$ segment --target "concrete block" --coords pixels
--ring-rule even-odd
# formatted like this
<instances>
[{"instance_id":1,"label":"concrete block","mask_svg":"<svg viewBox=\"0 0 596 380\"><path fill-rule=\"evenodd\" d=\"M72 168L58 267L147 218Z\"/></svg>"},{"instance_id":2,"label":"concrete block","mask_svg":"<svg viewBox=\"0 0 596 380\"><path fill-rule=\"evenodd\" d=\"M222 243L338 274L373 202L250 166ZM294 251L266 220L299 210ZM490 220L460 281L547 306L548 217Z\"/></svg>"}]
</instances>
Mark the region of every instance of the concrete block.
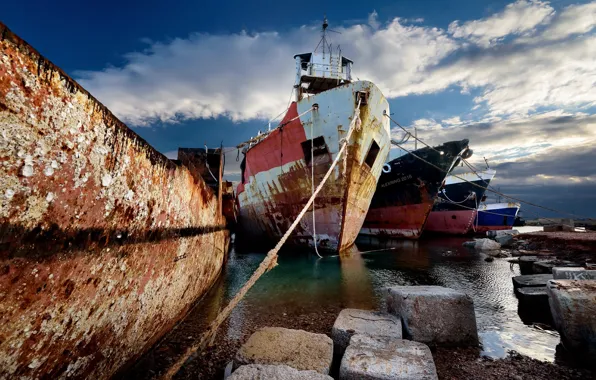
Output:
<instances>
[{"instance_id":1,"label":"concrete block","mask_svg":"<svg viewBox=\"0 0 596 380\"><path fill-rule=\"evenodd\" d=\"M402 339L402 326L400 318L390 314L386 314L372 311L353 309L345 309L340 312L333 326L331 335L334 343L334 352L336 356L341 357L349 343L351 337L355 334L392 337L398 339Z\"/></svg>"},{"instance_id":2,"label":"concrete block","mask_svg":"<svg viewBox=\"0 0 596 380\"><path fill-rule=\"evenodd\" d=\"M519 231L514 229L510 229L512 230L490 230L486 232L486 236L493 238L503 236L514 236L519 234Z\"/></svg>"},{"instance_id":3,"label":"concrete block","mask_svg":"<svg viewBox=\"0 0 596 380\"><path fill-rule=\"evenodd\" d=\"M542 287L546 286L547 281L553 278L551 274L535 274L533 275L527 275L517 276L512 278L514 289L525 287Z\"/></svg>"},{"instance_id":4,"label":"concrete block","mask_svg":"<svg viewBox=\"0 0 596 380\"><path fill-rule=\"evenodd\" d=\"M495 241L501 245L501 247L511 247L513 243L513 236L511 235L506 234L502 235L494 237Z\"/></svg>"},{"instance_id":5,"label":"concrete block","mask_svg":"<svg viewBox=\"0 0 596 380\"><path fill-rule=\"evenodd\" d=\"M269 365L252 364L241 366L226 379L229 380L333 380L332 376L325 375L313 370L301 371L286 365Z\"/></svg>"},{"instance_id":6,"label":"concrete block","mask_svg":"<svg viewBox=\"0 0 596 380\"><path fill-rule=\"evenodd\" d=\"M477 250L483 251L488 250L499 250L502 246L497 242L487 238L483 238L481 239L477 239L475 242L475 246L473 247Z\"/></svg>"},{"instance_id":7,"label":"concrete block","mask_svg":"<svg viewBox=\"0 0 596 380\"><path fill-rule=\"evenodd\" d=\"M596 359L596 280L552 280L548 282L547 289L552 316L564 347L574 355L579 361L592 365Z\"/></svg>"},{"instance_id":8,"label":"concrete block","mask_svg":"<svg viewBox=\"0 0 596 380\"><path fill-rule=\"evenodd\" d=\"M542 260L539 257L535 256L521 256L520 255L519 260L520 271L522 275L531 274L533 273L533 266L534 262Z\"/></svg>"},{"instance_id":9,"label":"concrete block","mask_svg":"<svg viewBox=\"0 0 596 380\"><path fill-rule=\"evenodd\" d=\"M387 380L391 379L402 380L434 380L438 379L434 363L430 349L425 345L421 343L387 337L374 337L362 335L353 335L340 365L339 380Z\"/></svg>"},{"instance_id":10,"label":"concrete block","mask_svg":"<svg viewBox=\"0 0 596 380\"><path fill-rule=\"evenodd\" d=\"M276 327L266 327L258 330L250 336L246 343L239 349L234 360L236 366L247 364L269 364L273 365L282 364L301 370L314 370L323 374L328 374L331 366L333 355L333 342L327 335L317 334L301 330L295 330Z\"/></svg>"},{"instance_id":11,"label":"concrete block","mask_svg":"<svg viewBox=\"0 0 596 380\"><path fill-rule=\"evenodd\" d=\"M386 289L386 300L389 313L401 317L404 333L407 337L419 342L446 345L476 345L478 341L477 329L473 301L470 297L463 293L452 289L438 286L397 286Z\"/></svg>"},{"instance_id":12,"label":"concrete block","mask_svg":"<svg viewBox=\"0 0 596 380\"><path fill-rule=\"evenodd\" d=\"M552 269L553 279L578 280L596 280L596 270L588 270L582 267L553 267Z\"/></svg>"}]
</instances>

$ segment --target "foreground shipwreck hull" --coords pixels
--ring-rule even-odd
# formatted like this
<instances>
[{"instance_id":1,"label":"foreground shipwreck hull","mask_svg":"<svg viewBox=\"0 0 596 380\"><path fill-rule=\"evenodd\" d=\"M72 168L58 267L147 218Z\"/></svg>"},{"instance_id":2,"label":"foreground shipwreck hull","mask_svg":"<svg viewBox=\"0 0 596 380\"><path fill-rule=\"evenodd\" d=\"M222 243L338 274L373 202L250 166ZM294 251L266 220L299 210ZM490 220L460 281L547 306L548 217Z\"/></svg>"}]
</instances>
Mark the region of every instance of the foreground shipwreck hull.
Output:
<instances>
[{"instance_id":1,"label":"foreground shipwreck hull","mask_svg":"<svg viewBox=\"0 0 596 380\"><path fill-rule=\"evenodd\" d=\"M229 236L215 193L199 178L194 177L184 165L177 165L156 151L122 123L80 86L0 23L0 243L0 377L37 378L79 377L106 378L137 357L167 331L214 282L225 259Z\"/></svg>"}]
</instances>

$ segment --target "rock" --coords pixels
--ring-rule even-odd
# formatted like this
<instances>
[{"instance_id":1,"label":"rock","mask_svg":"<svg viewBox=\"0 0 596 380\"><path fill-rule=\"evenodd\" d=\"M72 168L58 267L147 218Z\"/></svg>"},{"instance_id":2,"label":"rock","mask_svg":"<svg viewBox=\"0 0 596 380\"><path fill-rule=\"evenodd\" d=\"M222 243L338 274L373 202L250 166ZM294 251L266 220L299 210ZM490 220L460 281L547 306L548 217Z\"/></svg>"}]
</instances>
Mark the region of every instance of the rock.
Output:
<instances>
[{"instance_id":1,"label":"rock","mask_svg":"<svg viewBox=\"0 0 596 380\"><path fill-rule=\"evenodd\" d=\"M487 236L492 238L504 236L512 236L519 235L519 231L517 230L511 229L513 230L491 230L486 232Z\"/></svg>"},{"instance_id":2,"label":"rock","mask_svg":"<svg viewBox=\"0 0 596 380\"><path fill-rule=\"evenodd\" d=\"M596 280L596 270L588 270L582 267L553 267L552 269L553 279L580 280Z\"/></svg>"},{"instance_id":3,"label":"rock","mask_svg":"<svg viewBox=\"0 0 596 380\"><path fill-rule=\"evenodd\" d=\"M555 260L544 260L542 261L537 261L533 263L533 272L537 274L551 274L554 267L557 266L561 267L570 266L574 266L578 265L569 261Z\"/></svg>"},{"instance_id":4,"label":"rock","mask_svg":"<svg viewBox=\"0 0 596 380\"><path fill-rule=\"evenodd\" d=\"M520 271L522 275L527 274L532 274L533 272L533 263L540 260L537 256L521 256L520 255L519 260Z\"/></svg>"},{"instance_id":5,"label":"rock","mask_svg":"<svg viewBox=\"0 0 596 380\"><path fill-rule=\"evenodd\" d=\"M546 286L542 286L538 287L526 287L517 289L517 296L519 300L518 311L519 316L525 324L529 324L537 322L541 322L551 325L552 321L549 305L548 296Z\"/></svg>"},{"instance_id":6,"label":"rock","mask_svg":"<svg viewBox=\"0 0 596 380\"><path fill-rule=\"evenodd\" d=\"M500 247L511 247L513 243L513 237L514 236L505 234L505 235L496 236L494 239L496 239L494 240L502 246Z\"/></svg>"},{"instance_id":7,"label":"rock","mask_svg":"<svg viewBox=\"0 0 596 380\"><path fill-rule=\"evenodd\" d=\"M351 336L355 334L373 336L384 336L398 339L402 339L402 327L401 320L393 315L364 310L352 309L343 309L335 321L332 329L331 336L334 343L334 351L335 355L341 358L350 341Z\"/></svg>"},{"instance_id":8,"label":"rock","mask_svg":"<svg viewBox=\"0 0 596 380\"><path fill-rule=\"evenodd\" d=\"M234 360L236 366L246 364L283 364L301 370L314 370L323 374L329 373L333 355L333 342L327 335L317 334L301 330L297 330L275 327L265 327L258 330L250 336L248 340L238 351Z\"/></svg>"},{"instance_id":9,"label":"rock","mask_svg":"<svg viewBox=\"0 0 596 380\"><path fill-rule=\"evenodd\" d=\"M374 337L358 335L354 335L351 339L350 343L341 362L339 378L343 380L381 380L398 379L416 380L420 379L429 380L438 379L434 363L430 349L425 345L421 343L387 337Z\"/></svg>"},{"instance_id":10,"label":"rock","mask_svg":"<svg viewBox=\"0 0 596 380\"><path fill-rule=\"evenodd\" d=\"M232 374L234 362L233 360L229 362L228 363L224 369L224 380L228 379L231 374Z\"/></svg>"},{"instance_id":11,"label":"rock","mask_svg":"<svg viewBox=\"0 0 596 380\"><path fill-rule=\"evenodd\" d=\"M537 274L533 275L527 275L517 276L512 278L514 289L525 287L540 287L546 286L547 281L552 279L552 275L546 274Z\"/></svg>"},{"instance_id":12,"label":"rock","mask_svg":"<svg viewBox=\"0 0 596 380\"><path fill-rule=\"evenodd\" d=\"M332 380L334 379L330 376L322 374L313 370L307 370L301 371L286 365L273 365L251 364L239 367L227 380Z\"/></svg>"},{"instance_id":13,"label":"rock","mask_svg":"<svg viewBox=\"0 0 596 380\"><path fill-rule=\"evenodd\" d=\"M475 248L476 242L477 241L467 241L462 244L465 247L471 248Z\"/></svg>"},{"instance_id":14,"label":"rock","mask_svg":"<svg viewBox=\"0 0 596 380\"><path fill-rule=\"evenodd\" d=\"M494 261L494 257L490 256L488 256L483 260L487 262L492 262Z\"/></svg>"},{"instance_id":15,"label":"rock","mask_svg":"<svg viewBox=\"0 0 596 380\"><path fill-rule=\"evenodd\" d=\"M595 300L596 288L596 280L550 280L547 286L550 307L554 322L560 334L563 346L582 362L593 365L596 355L596 304Z\"/></svg>"},{"instance_id":16,"label":"rock","mask_svg":"<svg viewBox=\"0 0 596 380\"><path fill-rule=\"evenodd\" d=\"M508 251L502 250L495 250L491 251L487 251L485 252L486 254L495 258L503 258L510 257L511 255Z\"/></svg>"},{"instance_id":17,"label":"rock","mask_svg":"<svg viewBox=\"0 0 596 380\"><path fill-rule=\"evenodd\" d=\"M401 317L404 333L407 337L419 342L448 345L474 345L478 343L478 339L473 300L464 293L448 288L437 286L397 286L386 289L386 300L389 313Z\"/></svg>"},{"instance_id":18,"label":"rock","mask_svg":"<svg viewBox=\"0 0 596 380\"><path fill-rule=\"evenodd\" d=\"M482 250L480 251L489 250L498 250L502 247L501 246L500 244L490 239L486 238L481 238L483 239L477 239L474 247L475 247L476 250Z\"/></svg>"}]
</instances>

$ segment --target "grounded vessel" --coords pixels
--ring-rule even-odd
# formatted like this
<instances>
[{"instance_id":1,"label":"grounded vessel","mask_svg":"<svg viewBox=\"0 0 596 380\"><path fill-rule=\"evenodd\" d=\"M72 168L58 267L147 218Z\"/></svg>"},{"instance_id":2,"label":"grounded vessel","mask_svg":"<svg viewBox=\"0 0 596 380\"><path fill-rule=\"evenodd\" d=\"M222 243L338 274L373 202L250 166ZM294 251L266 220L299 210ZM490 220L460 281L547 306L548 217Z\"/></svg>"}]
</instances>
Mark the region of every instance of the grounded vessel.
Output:
<instances>
[{"instance_id":1,"label":"grounded vessel","mask_svg":"<svg viewBox=\"0 0 596 380\"><path fill-rule=\"evenodd\" d=\"M510 203L501 203L481 204L478 208L476 226L476 232L485 232L491 230L506 230L512 228L516 219L521 206L520 203L508 202Z\"/></svg>"},{"instance_id":2,"label":"grounded vessel","mask_svg":"<svg viewBox=\"0 0 596 380\"><path fill-rule=\"evenodd\" d=\"M288 240L288 244L301 247L317 248L325 251L336 252L351 246L359 233L390 147L389 119L383 115L389 112L389 105L382 93L373 83L366 81L352 81L352 61L341 55L341 50L331 48L325 37L326 20L323 25L323 38L313 53L295 55L296 67L295 98L278 127L253 139L245 145L241 181L236 191L239 211L237 241L265 241L274 245L294 221L328 171L349 131L357 106L360 112L360 120L356 120L355 128L347 147L347 152L335 168L316 199L314 209L309 210Z\"/></svg>"},{"instance_id":3,"label":"grounded vessel","mask_svg":"<svg viewBox=\"0 0 596 380\"><path fill-rule=\"evenodd\" d=\"M0 254L0 378L110 378L123 366L138 357L184 316L192 303L214 283L224 263L229 239L221 209L221 190L217 193L183 164L177 165L151 147L73 80L0 23Z\"/></svg>"},{"instance_id":4,"label":"grounded vessel","mask_svg":"<svg viewBox=\"0 0 596 380\"><path fill-rule=\"evenodd\" d=\"M380 237L417 239L421 234L440 187L443 183L448 172L463 158L471 157L471 152L468 148L468 140L448 142L436 147L425 147L399 157L385 164L363 226L360 233L364 235L372 235ZM419 157L436 166L435 168L417 157Z\"/></svg>"},{"instance_id":5,"label":"grounded vessel","mask_svg":"<svg viewBox=\"0 0 596 380\"><path fill-rule=\"evenodd\" d=\"M491 169L478 172L471 172L460 174L447 176L444 188L440 191L432 210L428 218L425 231L461 235L466 234L475 228L474 222L476 217L478 206L483 199L485 191L496 172Z\"/></svg>"}]
</instances>

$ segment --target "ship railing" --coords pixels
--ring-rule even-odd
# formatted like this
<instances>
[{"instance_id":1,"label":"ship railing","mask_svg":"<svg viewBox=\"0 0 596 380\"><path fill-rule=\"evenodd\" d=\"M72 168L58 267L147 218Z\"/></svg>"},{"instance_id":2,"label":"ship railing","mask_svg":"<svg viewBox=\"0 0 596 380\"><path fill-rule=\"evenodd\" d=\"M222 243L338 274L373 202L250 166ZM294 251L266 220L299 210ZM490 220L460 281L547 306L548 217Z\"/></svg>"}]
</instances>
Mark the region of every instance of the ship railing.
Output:
<instances>
[{"instance_id":1,"label":"ship railing","mask_svg":"<svg viewBox=\"0 0 596 380\"><path fill-rule=\"evenodd\" d=\"M348 80L349 75L345 70L344 72L344 67L339 64L308 63L307 66L306 72L308 76Z\"/></svg>"}]
</instances>

